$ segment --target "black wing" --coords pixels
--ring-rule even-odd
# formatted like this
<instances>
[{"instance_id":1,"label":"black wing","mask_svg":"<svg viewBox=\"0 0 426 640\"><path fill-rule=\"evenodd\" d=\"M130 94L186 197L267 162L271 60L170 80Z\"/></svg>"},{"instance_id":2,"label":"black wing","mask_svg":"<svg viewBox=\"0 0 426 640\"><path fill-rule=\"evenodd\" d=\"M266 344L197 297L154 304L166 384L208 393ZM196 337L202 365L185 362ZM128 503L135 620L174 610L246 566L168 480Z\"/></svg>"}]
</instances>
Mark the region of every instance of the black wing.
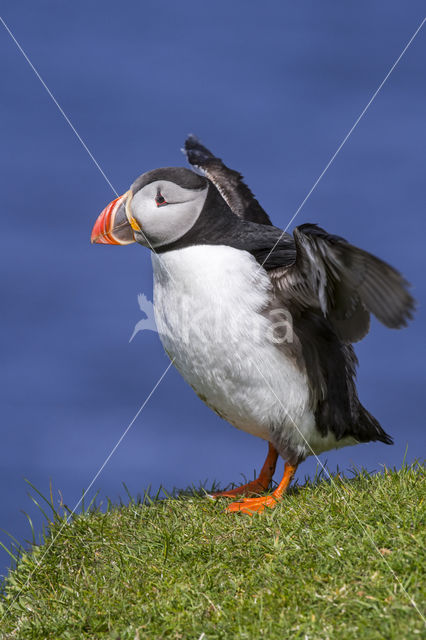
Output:
<instances>
[{"instance_id":1,"label":"black wing","mask_svg":"<svg viewBox=\"0 0 426 640\"><path fill-rule=\"evenodd\" d=\"M368 333L371 312L389 328L401 328L412 317L415 301L408 291L408 284L396 270L376 257L350 244L342 238L330 234L314 224L304 224L294 230L296 256L293 264L279 267L273 257L273 253L265 259L265 266L274 285L277 295L292 312L294 330L299 340L310 385L311 400L315 415L317 428L325 436L330 429L338 439L349 435L362 443L377 439L390 445L393 441L384 431L376 419L363 407L358 398L355 384L356 356L350 343L358 341Z\"/></svg>"},{"instance_id":2,"label":"black wing","mask_svg":"<svg viewBox=\"0 0 426 640\"><path fill-rule=\"evenodd\" d=\"M399 272L389 265L373 255L350 244L343 238L329 234L315 224L304 224L294 230L296 257L294 264L290 266L269 269L269 274L281 296L302 308L320 311L330 324L340 340L345 343L353 343L364 337L368 332L371 312L386 326L398 329L406 325L413 313L415 302L408 290L409 285ZM268 259L264 266L268 269Z\"/></svg>"},{"instance_id":3,"label":"black wing","mask_svg":"<svg viewBox=\"0 0 426 640\"><path fill-rule=\"evenodd\" d=\"M215 156L204 146L199 141L195 136L191 135L186 139L184 150L188 160L191 165L202 170L206 176L217 188L233 212L240 218L260 224L271 225L272 223L268 215L261 206L247 185L244 183L242 175L238 172L228 168L221 159Z\"/></svg>"}]
</instances>

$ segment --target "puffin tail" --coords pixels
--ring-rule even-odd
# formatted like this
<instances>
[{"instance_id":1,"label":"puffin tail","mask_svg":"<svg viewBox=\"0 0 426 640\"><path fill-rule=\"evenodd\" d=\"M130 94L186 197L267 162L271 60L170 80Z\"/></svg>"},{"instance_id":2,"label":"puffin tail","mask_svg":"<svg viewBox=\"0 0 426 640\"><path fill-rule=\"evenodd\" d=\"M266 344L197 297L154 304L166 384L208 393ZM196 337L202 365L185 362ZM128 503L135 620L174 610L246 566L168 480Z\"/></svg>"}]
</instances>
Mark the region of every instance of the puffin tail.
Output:
<instances>
[{"instance_id":1,"label":"puffin tail","mask_svg":"<svg viewBox=\"0 0 426 640\"><path fill-rule=\"evenodd\" d=\"M354 430L356 434L355 436L360 442L379 441L390 445L394 443L392 437L387 434L373 415L360 403L359 408L359 414L356 426Z\"/></svg>"}]
</instances>

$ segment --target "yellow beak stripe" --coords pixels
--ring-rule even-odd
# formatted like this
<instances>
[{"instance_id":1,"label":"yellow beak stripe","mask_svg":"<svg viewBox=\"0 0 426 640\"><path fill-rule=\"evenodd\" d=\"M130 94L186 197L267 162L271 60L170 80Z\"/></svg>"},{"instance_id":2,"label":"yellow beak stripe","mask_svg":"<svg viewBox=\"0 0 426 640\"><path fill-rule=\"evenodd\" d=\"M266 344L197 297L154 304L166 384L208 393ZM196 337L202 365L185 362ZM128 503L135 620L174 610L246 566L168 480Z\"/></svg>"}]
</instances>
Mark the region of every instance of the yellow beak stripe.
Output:
<instances>
[{"instance_id":1,"label":"yellow beak stripe","mask_svg":"<svg viewBox=\"0 0 426 640\"><path fill-rule=\"evenodd\" d=\"M130 189L125 195L127 196L125 208L126 214L126 216L133 230L137 231L141 231L141 229L139 225L135 219L132 215L130 208L130 204L133 197L133 193Z\"/></svg>"}]
</instances>

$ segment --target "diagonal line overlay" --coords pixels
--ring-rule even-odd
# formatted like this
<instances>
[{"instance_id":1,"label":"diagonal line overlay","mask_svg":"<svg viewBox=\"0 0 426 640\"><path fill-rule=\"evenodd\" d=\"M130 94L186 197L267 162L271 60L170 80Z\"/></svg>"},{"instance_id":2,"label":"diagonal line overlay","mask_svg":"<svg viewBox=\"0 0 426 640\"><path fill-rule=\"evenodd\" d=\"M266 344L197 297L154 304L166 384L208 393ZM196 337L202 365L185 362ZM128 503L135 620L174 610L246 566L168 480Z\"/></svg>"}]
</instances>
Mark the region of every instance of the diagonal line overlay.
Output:
<instances>
[{"instance_id":1,"label":"diagonal line overlay","mask_svg":"<svg viewBox=\"0 0 426 640\"><path fill-rule=\"evenodd\" d=\"M426 22L426 18L424 18L360 114L353 125L344 138L337 149L288 223L283 232L259 268L261 268L273 252L286 231L297 216L336 158L400 61ZM173 364L174 358L160 377L139 409L94 476L88 487L67 517L56 535L52 540L28 578L26 583L20 592L16 595L1 619L2 620L28 583L46 555L60 534L63 528L68 522L101 473L160 384ZM118 193L67 115L23 49L2 17L0 15L0 21L11 38L52 100L96 167L117 197ZM408 593L387 560L380 553L372 537L353 509L347 502L344 494L340 492L345 503L352 512L376 551L402 589L412 605L425 622L425 619L414 600ZM256 363L254 364L284 411L306 443L317 461L338 491L338 486L326 468L312 449L306 439L290 416Z\"/></svg>"},{"instance_id":2,"label":"diagonal line overlay","mask_svg":"<svg viewBox=\"0 0 426 640\"><path fill-rule=\"evenodd\" d=\"M426 20L426 16L420 24L407 43L370 99L336 150L308 193L303 200L291 218L280 236L258 269L263 267L266 262L274 251L292 223L295 219L332 164L339 153L375 99L394 70L422 28Z\"/></svg>"},{"instance_id":3,"label":"diagonal line overlay","mask_svg":"<svg viewBox=\"0 0 426 640\"><path fill-rule=\"evenodd\" d=\"M11 38L44 88L75 135L101 174L116 196L119 197L119 194L84 141L61 106L24 50L4 20L0 15L0 21ZM155 253L157 253L142 230L141 231L150 249ZM168 273L169 277L173 280L173 277L166 265L164 265L165 269Z\"/></svg>"},{"instance_id":4,"label":"diagonal line overlay","mask_svg":"<svg viewBox=\"0 0 426 640\"><path fill-rule=\"evenodd\" d=\"M175 359L173 358L168 365L126 428L100 467L91 481L87 489L85 489L81 497L69 514L68 514L56 535L51 540L41 557L36 562L36 567L32 570L25 583L13 599L0 619L1 622L29 583L34 574L41 565L44 558L60 535L63 529L68 523L70 519L81 504L87 494L113 455L135 422L170 369L173 364Z\"/></svg>"},{"instance_id":5,"label":"diagonal line overlay","mask_svg":"<svg viewBox=\"0 0 426 640\"><path fill-rule=\"evenodd\" d=\"M280 405L285 414L304 441L313 456L326 474L331 483L335 488L338 493L359 524L380 558L381 558L391 573L395 581L397 582L411 604L415 609L425 624L426 620L415 601L409 594L403 585L400 579L384 556L380 552L373 538L367 529L365 524L361 521L355 511L346 500L343 491L339 491L338 486L331 475L323 464L318 456L314 451L309 443L293 419L288 413L283 404L276 394L266 377L260 369L256 361L252 360L253 364Z\"/></svg>"}]
</instances>

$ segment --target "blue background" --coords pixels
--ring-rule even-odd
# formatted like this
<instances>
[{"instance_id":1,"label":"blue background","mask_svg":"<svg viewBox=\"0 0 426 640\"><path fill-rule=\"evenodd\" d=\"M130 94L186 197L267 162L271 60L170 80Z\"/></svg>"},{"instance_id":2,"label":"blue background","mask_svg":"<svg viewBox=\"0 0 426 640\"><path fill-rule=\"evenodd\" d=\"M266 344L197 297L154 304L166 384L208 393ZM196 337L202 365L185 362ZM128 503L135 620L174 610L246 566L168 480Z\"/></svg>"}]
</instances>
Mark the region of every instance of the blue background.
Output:
<instances>
[{"instance_id":1,"label":"blue background","mask_svg":"<svg viewBox=\"0 0 426 640\"><path fill-rule=\"evenodd\" d=\"M285 226L423 18L424 2L288 2L216 1L77 2L4 2L5 20L119 193L123 193L139 173L161 166L186 164L180 150L187 133L194 132L232 167L241 171L277 226ZM60 490L66 503L72 508L168 364L156 333L142 332L129 344L134 325L141 317L136 295L141 291L152 297L150 254L140 246L116 247L90 246L88 237L97 214L115 196L5 30L1 28L0 59L2 85L1 120L1 366L0 526L22 541L31 535L22 509L32 514L39 530L41 521L27 494L26 477L46 494L52 479L55 501ZM370 470L401 463L408 444L408 461L424 452L425 378L423 342L425 286L424 274L426 106L425 60L426 32L422 31L294 222L316 222L397 266L412 283L420 306L415 322L402 332L389 331L374 321L370 335L356 348L360 359L359 388L362 401L395 439L395 447L372 443L322 455L331 470L364 465ZM203 481L236 482L262 465L266 444L229 426L204 406L172 368L93 487L117 501L123 480L134 495L148 486L183 487ZM299 470L299 479L313 475L318 464L310 458ZM8 555L1 551L1 572L8 566Z\"/></svg>"}]
</instances>

